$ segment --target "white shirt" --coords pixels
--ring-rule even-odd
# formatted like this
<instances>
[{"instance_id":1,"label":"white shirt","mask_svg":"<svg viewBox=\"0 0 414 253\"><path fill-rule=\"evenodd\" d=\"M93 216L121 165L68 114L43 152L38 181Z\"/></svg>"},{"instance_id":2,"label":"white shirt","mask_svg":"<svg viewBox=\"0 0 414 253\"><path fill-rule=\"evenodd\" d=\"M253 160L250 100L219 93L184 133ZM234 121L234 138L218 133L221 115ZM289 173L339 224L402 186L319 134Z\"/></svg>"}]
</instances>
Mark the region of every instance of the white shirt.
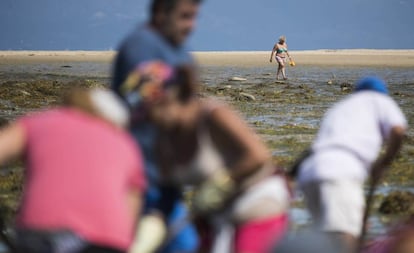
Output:
<instances>
[{"instance_id":1,"label":"white shirt","mask_svg":"<svg viewBox=\"0 0 414 253\"><path fill-rule=\"evenodd\" d=\"M406 128L407 122L402 112L396 103L389 96L373 91L360 91L349 96L332 107L325 115L322 121L321 126L315 141L312 146L314 154L302 164L299 179L301 181L320 179L351 178L359 180L364 180L371 165L376 159L380 151L384 141L388 138L392 128L398 126Z\"/></svg>"}]
</instances>

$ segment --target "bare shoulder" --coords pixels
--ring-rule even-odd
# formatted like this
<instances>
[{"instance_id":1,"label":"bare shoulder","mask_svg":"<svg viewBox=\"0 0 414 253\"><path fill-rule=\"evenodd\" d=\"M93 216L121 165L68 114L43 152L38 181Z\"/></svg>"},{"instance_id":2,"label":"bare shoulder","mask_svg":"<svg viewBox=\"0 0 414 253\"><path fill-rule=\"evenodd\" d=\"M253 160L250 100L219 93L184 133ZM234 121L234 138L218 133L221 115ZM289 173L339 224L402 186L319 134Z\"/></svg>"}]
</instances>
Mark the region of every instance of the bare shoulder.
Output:
<instances>
[{"instance_id":1,"label":"bare shoulder","mask_svg":"<svg viewBox=\"0 0 414 253\"><path fill-rule=\"evenodd\" d=\"M237 112L228 105L226 103L213 99L206 99L202 101L202 106L204 110L208 112L209 115L214 118L225 118L227 114L228 115L237 114Z\"/></svg>"},{"instance_id":2,"label":"bare shoulder","mask_svg":"<svg viewBox=\"0 0 414 253\"><path fill-rule=\"evenodd\" d=\"M201 102L202 111L206 114L211 124L219 126L232 125L235 123L244 122L238 112L225 103L216 99L209 98L207 99L203 99Z\"/></svg>"}]
</instances>

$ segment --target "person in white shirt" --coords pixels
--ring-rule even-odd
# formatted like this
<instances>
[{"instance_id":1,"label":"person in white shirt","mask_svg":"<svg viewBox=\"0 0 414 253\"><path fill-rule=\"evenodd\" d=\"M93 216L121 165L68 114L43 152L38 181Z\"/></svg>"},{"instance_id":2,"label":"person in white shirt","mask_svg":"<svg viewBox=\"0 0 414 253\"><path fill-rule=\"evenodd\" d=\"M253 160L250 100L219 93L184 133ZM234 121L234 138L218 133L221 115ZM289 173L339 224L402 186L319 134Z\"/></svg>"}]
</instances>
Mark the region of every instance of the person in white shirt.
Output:
<instances>
[{"instance_id":1,"label":"person in white shirt","mask_svg":"<svg viewBox=\"0 0 414 253\"><path fill-rule=\"evenodd\" d=\"M384 81L375 77L368 77L360 80L356 85L354 92L336 104L324 115L319 132L311 147L310 155L300 164L298 175L298 185L304 194L307 205L315 224L319 229L341 238L350 247L356 246L356 240L361 232L364 208L364 198L363 185L365 180L370 176L378 178L389 165L400 148L407 126L407 122L401 110L388 94L388 90ZM385 146L384 154L379 155L383 146Z\"/></svg>"}]
</instances>

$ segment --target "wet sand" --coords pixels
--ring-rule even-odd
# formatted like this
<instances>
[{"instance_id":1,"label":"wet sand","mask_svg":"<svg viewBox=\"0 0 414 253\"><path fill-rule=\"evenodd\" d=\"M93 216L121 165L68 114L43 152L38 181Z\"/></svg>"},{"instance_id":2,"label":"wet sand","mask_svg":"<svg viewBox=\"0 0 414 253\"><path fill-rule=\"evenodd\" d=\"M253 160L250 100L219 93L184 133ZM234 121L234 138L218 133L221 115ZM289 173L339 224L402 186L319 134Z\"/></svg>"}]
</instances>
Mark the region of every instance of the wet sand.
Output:
<instances>
[{"instance_id":1,"label":"wet sand","mask_svg":"<svg viewBox=\"0 0 414 253\"><path fill-rule=\"evenodd\" d=\"M327 65L336 66L340 65L347 66L376 66L399 67L414 67L414 50L382 50L356 49L354 50L322 50L300 51L291 51L290 53L297 65ZM0 64L27 63L66 62L111 62L116 54L116 51L0 51ZM246 51L244 52L193 52L195 57L201 65L228 66L244 66L248 67L255 66L264 66L269 65L270 51Z\"/></svg>"},{"instance_id":2,"label":"wet sand","mask_svg":"<svg viewBox=\"0 0 414 253\"><path fill-rule=\"evenodd\" d=\"M113 58L116 53L115 51L0 51L0 64L37 63L62 62L111 62Z\"/></svg>"},{"instance_id":3,"label":"wet sand","mask_svg":"<svg viewBox=\"0 0 414 253\"><path fill-rule=\"evenodd\" d=\"M414 67L414 50L316 50L312 51L291 51L290 54L297 65L325 65L336 66L340 65L345 66L383 66L406 67ZM244 66L265 66L269 64L270 52L258 51L260 52L196 52L195 55L202 65L214 65L227 66L231 65Z\"/></svg>"}]
</instances>

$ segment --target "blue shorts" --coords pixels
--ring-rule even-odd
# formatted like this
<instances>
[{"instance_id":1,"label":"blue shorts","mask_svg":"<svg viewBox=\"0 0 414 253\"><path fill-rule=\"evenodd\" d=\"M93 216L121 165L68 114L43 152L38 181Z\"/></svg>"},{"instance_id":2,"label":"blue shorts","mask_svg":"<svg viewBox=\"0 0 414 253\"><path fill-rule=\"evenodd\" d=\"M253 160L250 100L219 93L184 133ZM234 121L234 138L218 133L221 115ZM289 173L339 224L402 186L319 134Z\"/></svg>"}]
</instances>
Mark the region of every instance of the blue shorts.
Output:
<instances>
[{"instance_id":1,"label":"blue shorts","mask_svg":"<svg viewBox=\"0 0 414 253\"><path fill-rule=\"evenodd\" d=\"M177 202L174 209L169 218L168 222L168 226L172 235L171 238L167 238L167 242L165 246L159 251L162 253L173 253L177 252L184 253L182 252L188 253L197 252L199 245L199 238L196 230L194 226L191 221L187 220L188 216L188 212L187 208L183 202ZM177 229L177 231L173 230Z\"/></svg>"},{"instance_id":2,"label":"blue shorts","mask_svg":"<svg viewBox=\"0 0 414 253\"><path fill-rule=\"evenodd\" d=\"M176 187L167 187L159 184L159 171L155 159L153 146L156 138L156 127L148 123L144 123L133 127L131 132L140 145L145 161L145 170L148 183L148 187L145 196L144 213L148 213L152 210L160 211L167 219L170 236L164 246L159 252L164 253L173 253L177 252L184 253L191 253L197 251L199 244L199 238L195 227L190 221L186 220L188 217L188 212L187 208L183 202L182 197L181 190Z\"/></svg>"}]
</instances>

